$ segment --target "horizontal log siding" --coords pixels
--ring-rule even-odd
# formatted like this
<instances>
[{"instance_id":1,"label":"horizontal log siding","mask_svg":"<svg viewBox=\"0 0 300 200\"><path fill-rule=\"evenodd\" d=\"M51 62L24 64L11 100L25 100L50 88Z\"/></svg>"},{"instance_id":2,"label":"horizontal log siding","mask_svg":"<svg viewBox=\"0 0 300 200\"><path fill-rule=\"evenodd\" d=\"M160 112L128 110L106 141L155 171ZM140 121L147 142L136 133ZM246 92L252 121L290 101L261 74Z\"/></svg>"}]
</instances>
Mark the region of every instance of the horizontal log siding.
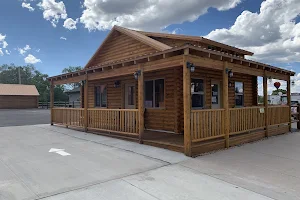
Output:
<instances>
[{"instance_id":1,"label":"horizontal log siding","mask_svg":"<svg viewBox=\"0 0 300 200\"><path fill-rule=\"evenodd\" d=\"M90 66L92 66L107 62L110 62L122 60L128 58L134 58L134 57L142 55L156 52L156 50L155 49L129 37L124 34L116 32L116 33L109 38L106 42L97 56L91 64Z\"/></svg>"}]
</instances>

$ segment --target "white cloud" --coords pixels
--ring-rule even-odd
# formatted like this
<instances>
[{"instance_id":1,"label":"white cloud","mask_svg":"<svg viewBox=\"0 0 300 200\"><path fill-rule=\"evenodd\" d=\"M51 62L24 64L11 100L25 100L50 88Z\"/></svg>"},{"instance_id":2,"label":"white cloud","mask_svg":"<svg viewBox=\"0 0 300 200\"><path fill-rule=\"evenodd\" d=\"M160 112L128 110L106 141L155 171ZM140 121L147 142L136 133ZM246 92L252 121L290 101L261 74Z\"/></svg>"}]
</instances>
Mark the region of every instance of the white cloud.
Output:
<instances>
[{"instance_id":1,"label":"white cloud","mask_svg":"<svg viewBox=\"0 0 300 200\"><path fill-rule=\"evenodd\" d=\"M70 30L77 29L76 24L78 23L78 19L74 20L71 18L69 18L65 20L64 23L63 27L65 27L65 28Z\"/></svg>"},{"instance_id":2,"label":"white cloud","mask_svg":"<svg viewBox=\"0 0 300 200\"><path fill-rule=\"evenodd\" d=\"M8 45L8 43L4 40L6 39L6 35L2 35L0 32L0 47L2 44L2 48L6 48Z\"/></svg>"},{"instance_id":3,"label":"white cloud","mask_svg":"<svg viewBox=\"0 0 300 200\"><path fill-rule=\"evenodd\" d=\"M64 37L60 37L61 40L66 40L68 39Z\"/></svg>"},{"instance_id":4,"label":"white cloud","mask_svg":"<svg viewBox=\"0 0 300 200\"><path fill-rule=\"evenodd\" d=\"M225 28L221 29L217 29L208 34L207 37L214 40L246 49L255 53L254 59L269 63L276 62L290 63L291 62L300 62L300 23L295 23L295 18L299 16L300 12L300 0L267 0L262 2L259 13L253 13L249 11L243 11L240 16L238 16L233 26L228 29Z\"/></svg>"},{"instance_id":5,"label":"white cloud","mask_svg":"<svg viewBox=\"0 0 300 200\"><path fill-rule=\"evenodd\" d=\"M2 48L0 48L0 56L3 56L4 54L2 50Z\"/></svg>"},{"instance_id":6,"label":"white cloud","mask_svg":"<svg viewBox=\"0 0 300 200\"><path fill-rule=\"evenodd\" d=\"M40 49L37 49L36 52L40 52Z\"/></svg>"},{"instance_id":7,"label":"white cloud","mask_svg":"<svg viewBox=\"0 0 300 200\"><path fill-rule=\"evenodd\" d=\"M188 0L184 1L180 0L112 0L84 0L83 7L84 5L84 10L80 19L80 22L84 24L85 28L92 30L105 30L110 29L115 25L119 25L131 28L156 31L160 31L170 24L181 23L188 21L194 21L200 16L206 13L209 8L215 8L220 11L231 9L241 2L241 0Z\"/></svg>"},{"instance_id":8,"label":"white cloud","mask_svg":"<svg viewBox=\"0 0 300 200\"><path fill-rule=\"evenodd\" d=\"M35 64L41 62L41 60L30 54L28 56L24 58L25 63L28 64Z\"/></svg>"},{"instance_id":9,"label":"white cloud","mask_svg":"<svg viewBox=\"0 0 300 200\"><path fill-rule=\"evenodd\" d=\"M23 2L22 5L23 8L27 8L29 11L33 12L35 9L32 7L31 7L30 3L27 3Z\"/></svg>"},{"instance_id":10,"label":"white cloud","mask_svg":"<svg viewBox=\"0 0 300 200\"><path fill-rule=\"evenodd\" d=\"M41 0L43 1L37 4L43 12L43 17L48 21L50 21L53 27L57 27L56 26L60 19L66 19L67 17L67 15L65 5L63 1L57 2L54 0Z\"/></svg>"},{"instance_id":11,"label":"white cloud","mask_svg":"<svg viewBox=\"0 0 300 200\"><path fill-rule=\"evenodd\" d=\"M183 31L181 28L177 28L175 29L170 33L175 34L181 34L179 33Z\"/></svg>"},{"instance_id":12,"label":"white cloud","mask_svg":"<svg viewBox=\"0 0 300 200\"><path fill-rule=\"evenodd\" d=\"M27 44L24 48L20 48L16 49L18 50L20 54L24 56L27 51L31 49L32 48L28 45Z\"/></svg>"},{"instance_id":13,"label":"white cloud","mask_svg":"<svg viewBox=\"0 0 300 200\"><path fill-rule=\"evenodd\" d=\"M6 50L5 49L5 53L8 55L12 54L11 53L10 51Z\"/></svg>"}]
</instances>

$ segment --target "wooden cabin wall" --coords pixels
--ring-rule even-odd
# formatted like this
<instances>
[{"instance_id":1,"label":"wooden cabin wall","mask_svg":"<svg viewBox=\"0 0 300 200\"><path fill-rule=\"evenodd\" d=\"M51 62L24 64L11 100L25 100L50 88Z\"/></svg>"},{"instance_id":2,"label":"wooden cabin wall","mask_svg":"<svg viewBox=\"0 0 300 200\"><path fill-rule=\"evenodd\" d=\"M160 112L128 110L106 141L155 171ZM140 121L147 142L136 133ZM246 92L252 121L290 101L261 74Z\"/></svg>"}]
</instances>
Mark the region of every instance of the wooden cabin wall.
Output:
<instances>
[{"instance_id":1,"label":"wooden cabin wall","mask_svg":"<svg viewBox=\"0 0 300 200\"><path fill-rule=\"evenodd\" d=\"M90 64L90 66L98 65L99 64L108 62L117 61L123 60L127 58L134 58L134 57L142 55L156 52L157 51L153 48L134 39L126 35L116 31L105 43L101 50L101 51L97 56L93 63Z\"/></svg>"}]
</instances>

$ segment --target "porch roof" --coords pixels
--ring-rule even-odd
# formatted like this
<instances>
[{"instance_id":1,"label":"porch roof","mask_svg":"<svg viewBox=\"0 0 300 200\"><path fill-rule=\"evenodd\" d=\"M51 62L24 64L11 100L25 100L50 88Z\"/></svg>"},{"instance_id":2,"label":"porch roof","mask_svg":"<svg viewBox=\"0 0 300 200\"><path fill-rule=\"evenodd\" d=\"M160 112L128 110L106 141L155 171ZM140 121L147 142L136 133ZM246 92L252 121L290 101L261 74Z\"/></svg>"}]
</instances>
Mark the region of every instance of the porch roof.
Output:
<instances>
[{"instance_id":1,"label":"porch roof","mask_svg":"<svg viewBox=\"0 0 300 200\"><path fill-rule=\"evenodd\" d=\"M110 70L107 69L121 68L125 67L153 61L158 60L164 59L168 57L171 57L180 55L184 55L184 49L190 49L191 55L194 55L214 60L223 61L227 61L230 63L238 64L247 69L247 67L266 70L266 71L276 73L292 76L294 76L295 72L287 70L259 62L250 60L245 58L230 54L219 51L204 48L200 46L195 46L188 44L185 45L180 47L176 47L162 51L158 51L155 53L146 54L135 57L117 61L104 63L98 65L92 68L86 68L82 70L50 77L47 79L50 81L60 80L65 79L69 79L70 83L71 81L76 80L75 82L79 82L74 77L92 73L105 72ZM81 80L85 80L83 76Z\"/></svg>"}]
</instances>

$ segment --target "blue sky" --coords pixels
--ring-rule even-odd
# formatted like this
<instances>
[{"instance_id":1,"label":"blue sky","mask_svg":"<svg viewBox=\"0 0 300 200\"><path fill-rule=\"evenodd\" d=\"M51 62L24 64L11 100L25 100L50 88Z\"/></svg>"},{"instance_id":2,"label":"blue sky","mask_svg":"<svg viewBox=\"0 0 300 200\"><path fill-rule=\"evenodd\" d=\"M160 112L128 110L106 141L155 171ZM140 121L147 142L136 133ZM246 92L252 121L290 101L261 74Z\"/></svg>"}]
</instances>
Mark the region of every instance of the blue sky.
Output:
<instances>
[{"instance_id":1,"label":"blue sky","mask_svg":"<svg viewBox=\"0 0 300 200\"><path fill-rule=\"evenodd\" d=\"M60 74L63 68L70 66L84 66L105 38L110 28L115 24L131 28L153 31L175 32L181 34L204 36L232 45L251 50L257 55L253 59L289 69L299 72L300 50L299 46L300 36L299 20L300 6L298 0L290 0L285 4L286 0L226 0L222 2L215 0L199 2L198 0L190 0L188 5L177 3L183 1L173 0L167 1L179 6L170 10L165 1L157 0L155 9L150 11L145 9L151 6L148 0L130 0L129 5L122 4L120 0L95 0L96 4L91 6L91 0L0 0L0 51L2 45L3 56L0 52L0 64L6 64L13 63L17 65L24 65L31 62L38 70L51 76ZM64 22L69 18L75 21L76 30L69 27L64 27ZM282 13L284 10L284 15L269 16L273 13ZM8 43L4 49L3 41ZM66 41L60 38L65 37ZM29 48L24 48L27 44Z\"/></svg>"}]
</instances>

